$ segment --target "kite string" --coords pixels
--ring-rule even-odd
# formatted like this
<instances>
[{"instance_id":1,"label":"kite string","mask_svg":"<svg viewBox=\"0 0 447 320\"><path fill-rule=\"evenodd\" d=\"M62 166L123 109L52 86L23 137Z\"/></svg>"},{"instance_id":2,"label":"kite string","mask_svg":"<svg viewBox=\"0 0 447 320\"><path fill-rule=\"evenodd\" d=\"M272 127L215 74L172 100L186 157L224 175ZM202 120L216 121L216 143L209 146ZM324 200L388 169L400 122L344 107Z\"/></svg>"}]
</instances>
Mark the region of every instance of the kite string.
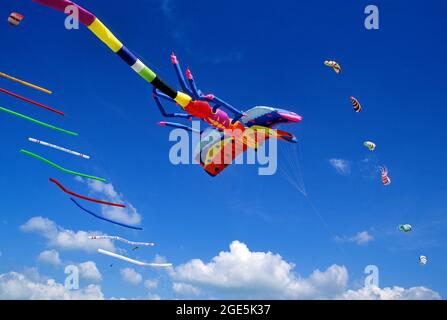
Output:
<instances>
[{"instance_id":1,"label":"kite string","mask_svg":"<svg viewBox=\"0 0 447 320\"><path fill-rule=\"evenodd\" d=\"M301 168L302 168L297 150L297 147L293 149L294 156L291 157L296 160L295 164L290 166L295 168L295 174L291 176L284 176L289 182L293 186L302 193L312 211L319 219L322 223L325 230L329 235L332 239L336 239L336 234L332 230L330 226L327 222L310 197L305 187L305 180ZM337 247L340 253L345 256L346 254L342 247L337 242ZM292 176L295 176L297 181L294 181ZM289 155L285 157L290 159ZM299 181L302 185L300 187Z\"/></svg>"}]
</instances>

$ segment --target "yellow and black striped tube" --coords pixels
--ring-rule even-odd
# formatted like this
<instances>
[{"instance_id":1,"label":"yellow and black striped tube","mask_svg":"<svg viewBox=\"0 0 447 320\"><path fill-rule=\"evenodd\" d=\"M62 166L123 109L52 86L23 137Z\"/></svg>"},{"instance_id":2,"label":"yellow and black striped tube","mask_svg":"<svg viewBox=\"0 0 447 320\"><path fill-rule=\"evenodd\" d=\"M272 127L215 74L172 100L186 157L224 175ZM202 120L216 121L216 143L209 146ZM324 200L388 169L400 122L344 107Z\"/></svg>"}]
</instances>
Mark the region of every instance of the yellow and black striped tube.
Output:
<instances>
[{"instance_id":1,"label":"yellow and black striped tube","mask_svg":"<svg viewBox=\"0 0 447 320\"><path fill-rule=\"evenodd\" d=\"M49 7L62 12L66 12L66 8L70 6L70 8L76 10L78 14L78 20L84 25L124 61L136 72L147 81L162 92L170 97L183 107L186 107L192 99L189 95L172 88L162 80L148 67L140 60L116 38L116 37L98 18L88 11L71 1L67 0L32 0L35 2Z\"/></svg>"}]
</instances>

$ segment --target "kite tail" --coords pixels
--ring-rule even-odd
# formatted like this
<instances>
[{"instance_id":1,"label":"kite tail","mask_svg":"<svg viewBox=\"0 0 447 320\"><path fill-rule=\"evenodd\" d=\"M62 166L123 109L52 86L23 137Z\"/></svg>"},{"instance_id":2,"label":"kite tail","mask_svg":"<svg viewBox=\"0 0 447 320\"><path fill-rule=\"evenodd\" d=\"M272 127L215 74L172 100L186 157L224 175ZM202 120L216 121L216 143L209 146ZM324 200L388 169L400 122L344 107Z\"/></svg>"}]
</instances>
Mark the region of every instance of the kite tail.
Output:
<instances>
[{"instance_id":1,"label":"kite tail","mask_svg":"<svg viewBox=\"0 0 447 320\"><path fill-rule=\"evenodd\" d=\"M73 9L77 10L79 22L87 27L92 32L115 53L123 60L137 73L144 79L150 83L156 88L170 97L183 107L186 107L192 99L190 96L182 92L174 90L162 80L148 67L140 60L116 38L114 34L94 15L90 12L71 1L67 0L32 0L35 2L53 9L59 11L69 14L73 13ZM72 8L68 8L66 13L66 8L70 6Z\"/></svg>"}]
</instances>

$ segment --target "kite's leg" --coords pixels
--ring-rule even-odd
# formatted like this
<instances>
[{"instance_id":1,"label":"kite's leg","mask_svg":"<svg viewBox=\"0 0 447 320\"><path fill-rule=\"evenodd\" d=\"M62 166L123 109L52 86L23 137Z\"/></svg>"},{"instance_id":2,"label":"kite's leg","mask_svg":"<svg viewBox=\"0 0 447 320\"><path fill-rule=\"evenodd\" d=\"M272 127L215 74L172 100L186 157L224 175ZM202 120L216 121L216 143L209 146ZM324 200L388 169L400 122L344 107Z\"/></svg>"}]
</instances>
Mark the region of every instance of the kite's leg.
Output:
<instances>
[{"instance_id":1,"label":"kite's leg","mask_svg":"<svg viewBox=\"0 0 447 320\"><path fill-rule=\"evenodd\" d=\"M192 91L189 88L183 76L179 62L175 54L173 52L171 55L171 61L173 65L179 82L183 90L184 91L188 93L189 95L193 95Z\"/></svg>"},{"instance_id":2,"label":"kite's leg","mask_svg":"<svg viewBox=\"0 0 447 320\"><path fill-rule=\"evenodd\" d=\"M201 95L200 91L197 87L193 76L191 71L188 67L186 71L186 76L188 80L190 86L192 90L192 94L195 99L199 99Z\"/></svg>"},{"instance_id":3,"label":"kite's leg","mask_svg":"<svg viewBox=\"0 0 447 320\"><path fill-rule=\"evenodd\" d=\"M157 106L164 117L177 117L182 118L191 119L191 115L178 113L167 113L162 104L154 88L153 95L153 97L157 105Z\"/></svg>"},{"instance_id":4,"label":"kite's leg","mask_svg":"<svg viewBox=\"0 0 447 320\"><path fill-rule=\"evenodd\" d=\"M214 95L210 94L205 96L201 95L200 99L206 101L210 101L215 103L216 104L215 109L219 108L220 107L224 107L230 111L234 113L235 117L232 121L233 124L237 121L243 116L244 116L244 113L218 97ZM215 111L214 109L213 107L213 111Z\"/></svg>"},{"instance_id":5,"label":"kite's leg","mask_svg":"<svg viewBox=\"0 0 447 320\"><path fill-rule=\"evenodd\" d=\"M167 122L162 121L158 123L159 125L164 126L176 128L187 130L187 131L200 134L201 132L198 130L191 127L186 126L182 124L177 123Z\"/></svg>"}]
</instances>

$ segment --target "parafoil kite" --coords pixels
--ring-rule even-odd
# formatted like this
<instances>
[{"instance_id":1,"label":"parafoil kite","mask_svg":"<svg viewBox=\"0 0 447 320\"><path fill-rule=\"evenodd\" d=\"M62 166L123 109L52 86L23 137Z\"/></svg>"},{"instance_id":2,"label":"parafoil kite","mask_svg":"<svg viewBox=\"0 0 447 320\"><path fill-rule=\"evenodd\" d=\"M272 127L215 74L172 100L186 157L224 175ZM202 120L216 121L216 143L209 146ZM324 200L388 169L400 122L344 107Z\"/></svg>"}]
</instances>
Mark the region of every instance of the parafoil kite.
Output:
<instances>
[{"instance_id":1,"label":"parafoil kite","mask_svg":"<svg viewBox=\"0 0 447 320\"><path fill-rule=\"evenodd\" d=\"M423 255L422 254L419 258L419 263L422 265L426 265L428 261L427 257Z\"/></svg>"},{"instance_id":2,"label":"parafoil kite","mask_svg":"<svg viewBox=\"0 0 447 320\"><path fill-rule=\"evenodd\" d=\"M365 141L364 144L364 146L368 148L370 151L374 151L376 147L376 144L370 141Z\"/></svg>"},{"instance_id":3,"label":"parafoil kite","mask_svg":"<svg viewBox=\"0 0 447 320\"><path fill-rule=\"evenodd\" d=\"M411 232L412 230L412 226L409 224L402 224L400 225L399 225L398 229L400 230L398 231L405 232Z\"/></svg>"},{"instance_id":4,"label":"parafoil kite","mask_svg":"<svg viewBox=\"0 0 447 320\"><path fill-rule=\"evenodd\" d=\"M13 12L9 15L8 20L9 24L13 26L18 26L20 24L24 17L22 14L15 12Z\"/></svg>"},{"instance_id":5,"label":"parafoil kite","mask_svg":"<svg viewBox=\"0 0 447 320\"><path fill-rule=\"evenodd\" d=\"M340 65L335 61L330 60L326 60L325 62L324 60L324 64L329 67L333 68L333 69L337 74L341 73L342 70Z\"/></svg>"},{"instance_id":6,"label":"parafoil kite","mask_svg":"<svg viewBox=\"0 0 447 320\"><path fill-rule=\"evenodd\" d=\"M359 112L363 109L362 108L359 102L356 98L351 96L350 99L352 104L354 108L354 111L358 113Z\"/></svg>"},{"instance_id":7,"label":"parafoil kite","mask_svg":"<svg viewBox=\"0 0 447 320\"><path fill-rule=\"evenodd\" d=\"M381 180L383 185L386 186L390 184L391 184L391 180L388 174L388 171L386 167L382 167L380 168L381 174Z\"/></svg>"}]
</instances>

